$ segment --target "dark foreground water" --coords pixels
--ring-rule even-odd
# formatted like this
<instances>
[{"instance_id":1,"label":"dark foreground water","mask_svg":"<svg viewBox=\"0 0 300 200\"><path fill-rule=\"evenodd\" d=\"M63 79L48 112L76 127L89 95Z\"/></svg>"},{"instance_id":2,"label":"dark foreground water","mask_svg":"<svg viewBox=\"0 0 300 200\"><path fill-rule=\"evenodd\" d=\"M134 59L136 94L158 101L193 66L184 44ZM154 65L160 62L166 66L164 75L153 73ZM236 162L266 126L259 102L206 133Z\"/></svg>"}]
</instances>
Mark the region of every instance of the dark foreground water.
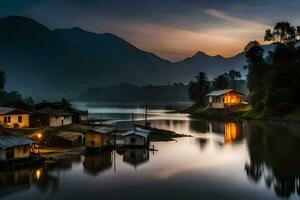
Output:
<instances>
[{"instance_id":1,"label":"dark foreground water","mask_svg":"<svg viewBox=\"0 0 300 200\"><path fill-rule=\"evenodd\" d=\"M252 122L238 123L228 122L224 123L204 121L191 121L183 114L165 114L166 110L154 110L151 119L152 126L173 130L179 133L190 134L195 137L177 139L177 142L158 142L152 143L158 151L153 153L145 150L133 150L106 152L98 156L84 155L65 160L64 165L58 168L48 169L44 168L32 169L23 169L0 172L0 199L11 200L20 199L24 200L41 199L116 199L198 199L236 199L240 200L269 199L299 199L300 185L300 126L296 124L283 124L260 122ZM116 122L120 125L126 125L126 120ZM121 109L120 113L128 113ZM141 115L137 120L144 119ZM93 108L89 108L93 113Z\"/></svg>"}]
</instances>

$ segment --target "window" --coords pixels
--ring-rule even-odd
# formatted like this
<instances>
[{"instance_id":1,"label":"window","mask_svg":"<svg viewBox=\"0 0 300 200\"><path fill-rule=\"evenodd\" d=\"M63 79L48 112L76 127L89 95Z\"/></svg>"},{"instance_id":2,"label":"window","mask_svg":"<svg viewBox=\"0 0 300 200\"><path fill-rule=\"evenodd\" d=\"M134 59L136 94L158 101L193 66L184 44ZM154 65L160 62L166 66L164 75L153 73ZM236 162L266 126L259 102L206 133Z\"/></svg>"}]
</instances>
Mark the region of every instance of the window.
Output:
<instances>
[{"instance_id":1,"label":"window","mask_svg":"<svg viewBox=\"0 0 300 200\"><path fill-rule=\"evenodd\" d=\"M10 116L6 116L5 118L4 116L4 122L6 123L10 123L11 121L11 120Z\"/></svg>"},{"instance_id":2,"label":"window","mask_svg":"<svg viewBox=\"0 0 300 200\"><path fill-rule=\"evenodd\" d=\"M22 123L22 116L18 116L18 122L21 123Z\"/></svg>"},{"instance_id":3,"label":"window","mask_svg":"<svg viewBox=\"0 0 300 200\"><path fill-rule=\"evenodd\" d=\"M24 146L23 148L23 152L24 154L27 153L28 149L28 147Z\"/></svg>"},{"instance_id":4,"label":"window","mask_svg":"<svg viewBox=\"0 0 300 200\"><path fill-rule=\"evenodd\" d=\"M132 137L130 140L131 143L136 143L136 138Z\"/></svg>"}]
</instances>

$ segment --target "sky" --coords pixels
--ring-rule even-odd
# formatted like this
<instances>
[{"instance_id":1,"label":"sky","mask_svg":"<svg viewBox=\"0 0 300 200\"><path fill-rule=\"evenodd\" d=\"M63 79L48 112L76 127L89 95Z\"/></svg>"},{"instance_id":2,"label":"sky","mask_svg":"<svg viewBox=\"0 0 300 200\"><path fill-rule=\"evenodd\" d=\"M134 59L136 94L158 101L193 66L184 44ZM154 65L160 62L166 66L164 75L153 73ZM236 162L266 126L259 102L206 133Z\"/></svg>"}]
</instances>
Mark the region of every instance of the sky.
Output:
<instances>
[{"instance_id":1,"label":"sky","mask_svg":"<svg viewBox=\"0 0 300 200\"><path fill-rule=\"evenodd\" d=\"M118 35L131 43L141 49L152 52L163 58L173 61L177 61L193 55L198 51L202 51L210 55L221 55L225 57L230 57L242 51L244 47L249 41L256 40L263 42L263 37L265 29L273 27L276 22L283 21L288 21L293 25L300 25L300 0L294 0L193 0L0 0L0 17L4 17L10 15L17 15L29 17L45 25L51 29L79 27L86 30L99 33L103 33L107 32Z\"/></svg>"}]
</instances>

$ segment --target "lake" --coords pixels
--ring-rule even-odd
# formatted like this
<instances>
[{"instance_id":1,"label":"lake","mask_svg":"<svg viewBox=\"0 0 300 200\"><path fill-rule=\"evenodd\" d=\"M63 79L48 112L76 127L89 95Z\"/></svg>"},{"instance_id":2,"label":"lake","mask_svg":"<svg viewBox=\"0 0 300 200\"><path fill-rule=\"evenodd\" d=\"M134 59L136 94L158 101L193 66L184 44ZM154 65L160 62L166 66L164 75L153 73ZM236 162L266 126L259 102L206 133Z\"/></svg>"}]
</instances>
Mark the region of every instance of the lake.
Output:
<instances>
[{"instance_id":1,"label":"lake","mask_svg":"<svg viewBox=\"0 0 300 200\"><path fill-rule=\"evenodd\" d=\"M185 108L185 104L178 104L173 107L168 105L161 107L155 105L149 107L148 118L152 126L175 131L179 133L192 135L193 137L180 138L173 142L156 142L150 143L159 151L151 152L141 149L129 149L125 151L107 151L98 156L92 155L81 155L65 160L62 166L54 168L29 168L4 171L0 171L0 198L5 200L60 199L103 199L107 200L128 199L220 199L224 200L231 199L294 199L299 199L300 187L300 124L284 124L254 121L241 123L198 120L191 120L184 114L179 114L171 112L176 108ZM136 123L144 124L144 106L126 105L100 105L80 103L77 107L88 109L94 118L107 118L112 119L107 123L114 123L119 126L127 126L131 123L132 115Z\"/></svg>"}]
</instances>

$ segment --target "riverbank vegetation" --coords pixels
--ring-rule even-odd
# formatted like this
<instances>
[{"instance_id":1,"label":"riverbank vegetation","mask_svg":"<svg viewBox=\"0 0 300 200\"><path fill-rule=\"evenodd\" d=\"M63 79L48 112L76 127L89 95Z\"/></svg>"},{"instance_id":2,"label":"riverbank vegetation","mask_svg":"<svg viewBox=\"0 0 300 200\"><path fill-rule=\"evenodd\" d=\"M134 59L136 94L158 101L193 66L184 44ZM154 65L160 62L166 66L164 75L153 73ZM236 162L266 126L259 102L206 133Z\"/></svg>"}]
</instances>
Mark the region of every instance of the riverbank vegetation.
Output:
<instances>
[{"instance_id":1,"label":"riverbank vegetation","mask_svg":"<svg viewBox=\"0 0 300 200\"><path fill-rule=\"evenodd\" d=\"M251 41L245 48L245 54L248 64L244 67L248 70L247 81L247 87L249 92L248 99L250 106L242 112L238 112L237 117L240 118L285 120L290 121L300 121L299 103L300 101L300 72L299 68L300 64L300 48L298 44L300 37L300 27L293 27L287 22L281 22L276 24L273 30L266 30L264 40L274 44L274 51L265 52L261 44L256 41ZM207 99L205 95L211 89L215 90L229 88L240 90L236 86L232 85L233 81L239 80L240 74L230 72L219 76L211 82L208 81L205 74L201 73L201 80L199 79L200 75L196 77L197 81L190 83L189 92L191 100L195 102L194 106L190 108L189 112L195 117L201 113L210 113L205 108L207 104Z\"/></svg>"},{"instance_id":2,"label":"riverbank vegetation","mask_svg":"<svg viewBox=\"0 0 300 200\"><path fill-rule=\"evenodd\" d=\"M297 111L299 108L300 92L300 72L299 68L300 64L300 48L297 44L300 34L300 27L295 28L286 22L282 22L276 24L273 30L267 30L265 34L265 40L273 42L275 46L275 51L265 52L259 43L255 41L250 42L245 48L248 65L244 66L248 69L248 85L250 92L250 96L249 101L253 108L248 115L249 117L258 116L262 118L279 118ZM300 116L293 116L299 118Z\"/></svg>"},{"instance_id":3,"label":"riverbank vegetation","mask_svg":"<svg viewBox=\"0 0 300 200\"><path fill-rule=\"evenodd\" d=\"M0 105L3 106L13 106L22 104L33 105L34 103L33 98L31 97L23 97L19 92L15 91L14 90L9 92L7 91L5 91L5 85L7 80L6 77L5 72L0 70Z\"/></svg>"}]
</instances>

